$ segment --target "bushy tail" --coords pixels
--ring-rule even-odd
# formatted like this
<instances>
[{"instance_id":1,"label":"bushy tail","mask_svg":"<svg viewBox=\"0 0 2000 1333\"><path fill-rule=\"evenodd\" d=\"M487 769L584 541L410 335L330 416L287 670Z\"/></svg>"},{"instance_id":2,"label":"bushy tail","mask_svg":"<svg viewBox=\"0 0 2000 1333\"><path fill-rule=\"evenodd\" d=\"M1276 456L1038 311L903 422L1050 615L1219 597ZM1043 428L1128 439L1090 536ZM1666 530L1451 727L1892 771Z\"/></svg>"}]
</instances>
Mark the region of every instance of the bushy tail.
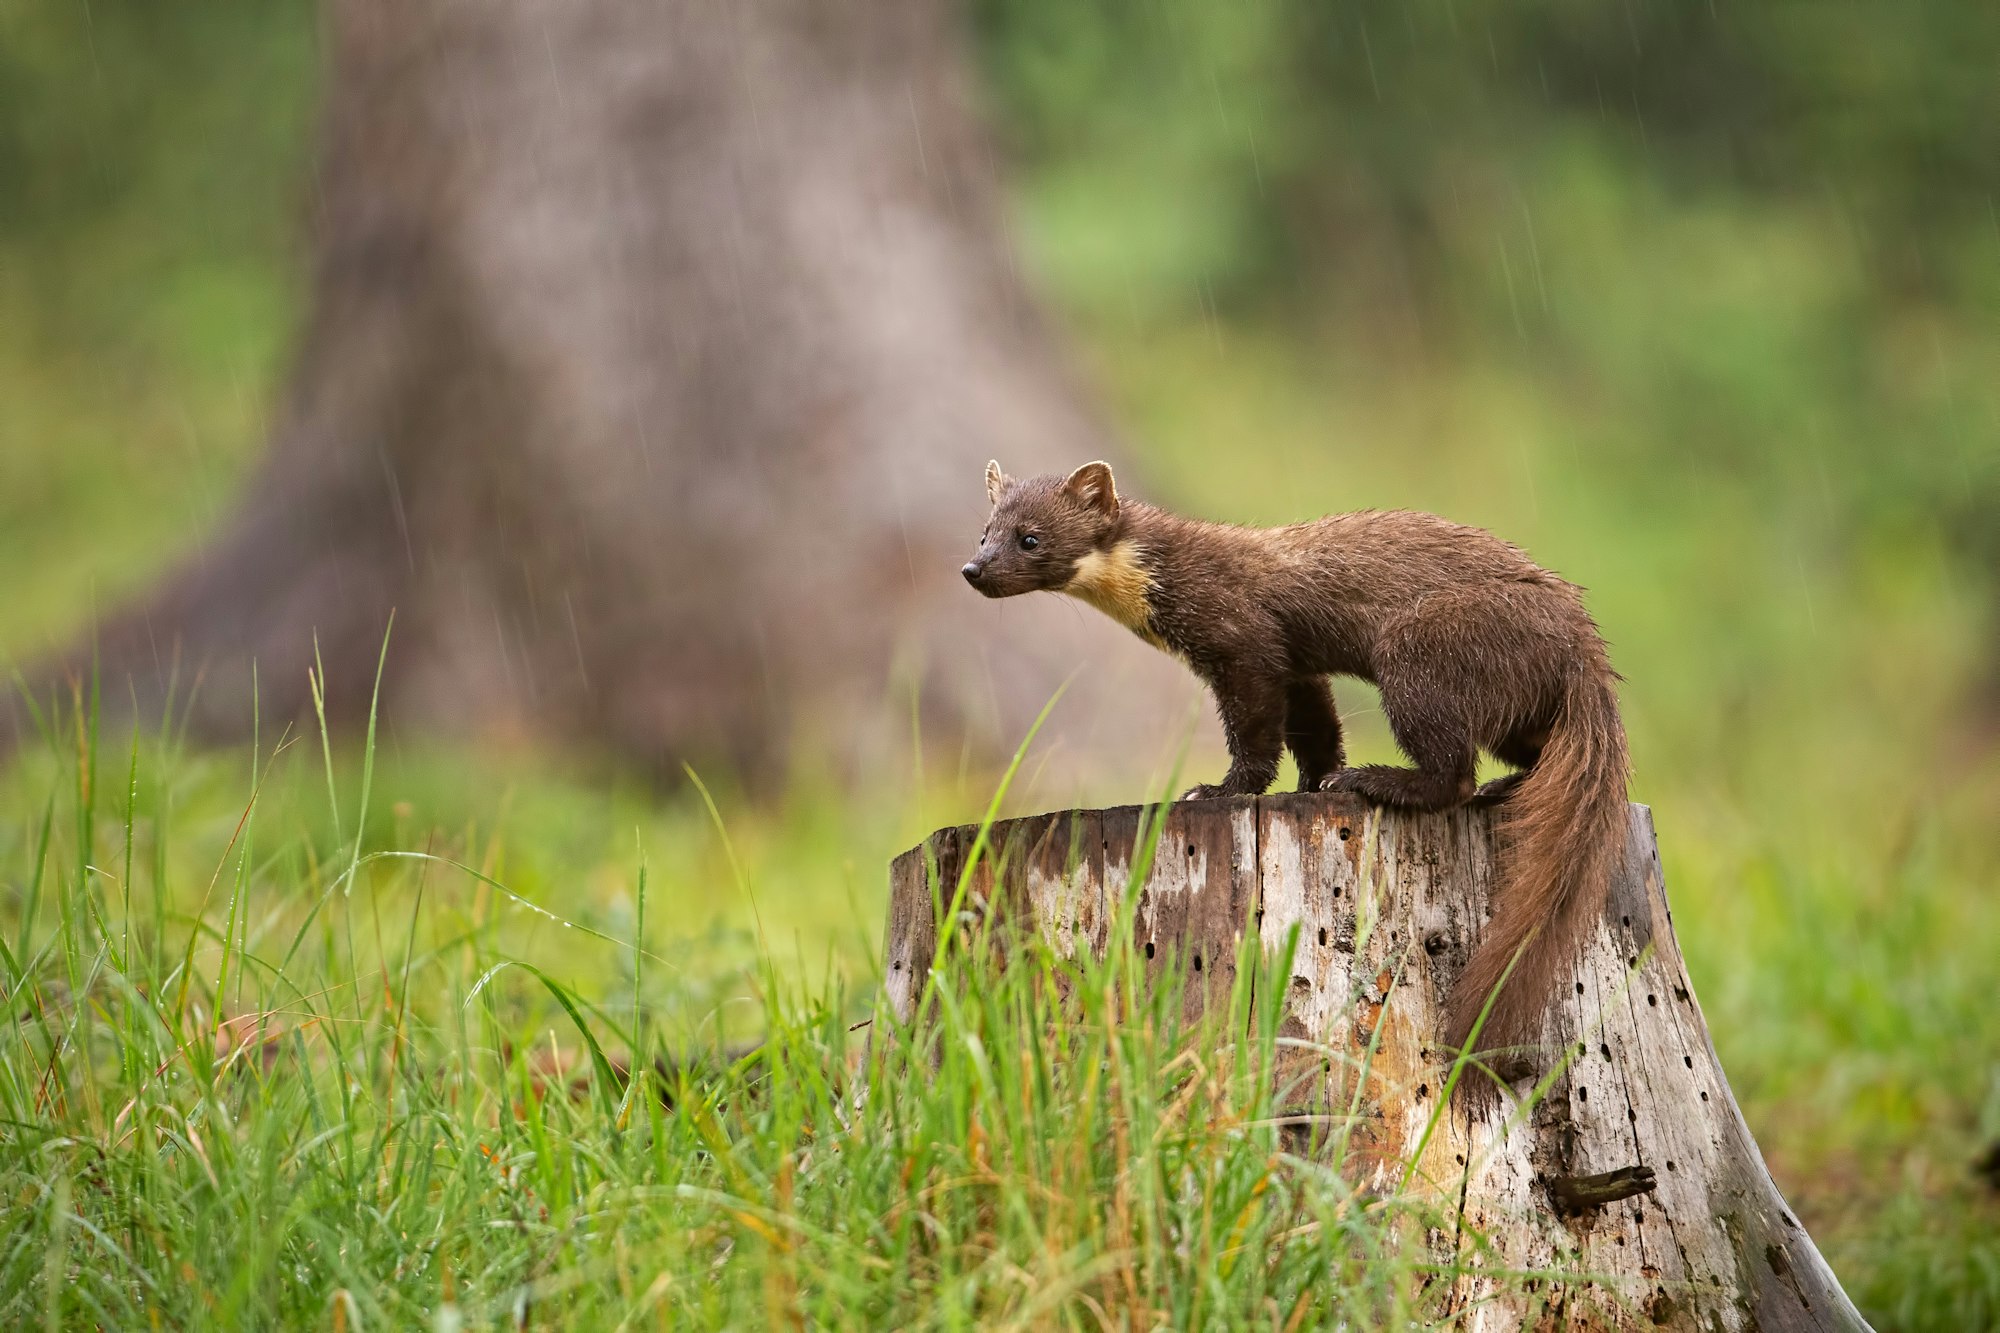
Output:
<instances>
[{"instance_id":1,"label":"bushy tail","mask_svg":"<svg viewBox=\"0 0 2000 1333\"><path fill-rule=\"evenodd\" d=\"M1582 667L1571 680L1564 703L1537 762L1501 808L1498 822L1499 880L1487 929L1448 999L1446 1039L1453 1050L1464 1049L1489 995L1499 991L1476 1041L1479 1050L1534 1042L1551 992L1601 912L1625 843L1628 758L1609 667L1601 662Z\"/></svg>"}]
</instances>

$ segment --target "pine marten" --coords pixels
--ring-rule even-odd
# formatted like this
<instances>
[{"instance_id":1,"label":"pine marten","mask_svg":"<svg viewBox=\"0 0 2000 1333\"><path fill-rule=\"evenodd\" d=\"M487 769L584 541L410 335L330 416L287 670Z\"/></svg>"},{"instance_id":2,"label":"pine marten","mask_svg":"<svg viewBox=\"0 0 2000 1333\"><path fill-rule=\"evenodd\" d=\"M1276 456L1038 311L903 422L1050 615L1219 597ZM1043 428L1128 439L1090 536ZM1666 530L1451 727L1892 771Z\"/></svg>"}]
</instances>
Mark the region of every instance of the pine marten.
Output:
<instances>
[{"instance_id":1,"label":"pine marten","mask_svg":"<svg viewBox=\"0 0 2000 1333\"><path fill-rule=\"evenodd\" d=\"M1284 748L1294 753L1301 791L1348 791L1381 805L1436 812L1478 800L1498 803L1502 861L1490 924L1448 1000L1446 1041L1463 1050L1485 1001L1505 980L1479 1037L1482 1049L1533 1043L1555 978L1600 913L1624 842L1628 759L1605 644L1574 587L1491 534L1424 513L1361 511L1268 530L1191 520L1118 495L1110 467L1092 461L1069 475L1013 479L989 462L985 481L992 509L976 553L961 572L974 589L995 599L1044 589L1076 596L1190 666L1215 695L1232 762L1222 781L1193 787L1182 799L1262 794L1275 779ZM1347 766L1329 675L1350 675L1376 684L1393 736L1414 766ZM1481 748L1519 771L1475 789L1475 763Z\"/></svg>"}]
</instances>

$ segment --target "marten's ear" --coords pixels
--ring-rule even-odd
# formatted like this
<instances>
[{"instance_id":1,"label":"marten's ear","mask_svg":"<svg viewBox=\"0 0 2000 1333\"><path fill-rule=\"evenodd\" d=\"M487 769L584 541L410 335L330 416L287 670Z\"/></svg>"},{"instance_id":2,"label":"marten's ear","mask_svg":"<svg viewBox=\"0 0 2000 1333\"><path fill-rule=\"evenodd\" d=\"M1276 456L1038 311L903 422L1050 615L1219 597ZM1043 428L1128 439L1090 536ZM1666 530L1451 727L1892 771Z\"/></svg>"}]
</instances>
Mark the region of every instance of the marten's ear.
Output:
<instances>
[{"instance_id":1,"label":"marten's ear","mask_svg":"<svg viewBox=\"0 0 2000 1333\"><path fill-rule=\"evenodd\" d=\"M1006 479L997 460L990 460L986 467L985 478L986 491L991 504L997 506L1006 483Z\"/></svg>"},{"instance_id":2,"label":"marten's ear","mask_svg":"<svg viewBox=\"0 0 2000 1333\"><path fill-rule=\"evenodd\" d=\"M1084 465L1071 474L1064 484L1064 491L1086 506L1097 510L1107 519L1115 518L1120 507L1110 466L1101 461L1094 461Z\"/></svg>"}]
</instances>

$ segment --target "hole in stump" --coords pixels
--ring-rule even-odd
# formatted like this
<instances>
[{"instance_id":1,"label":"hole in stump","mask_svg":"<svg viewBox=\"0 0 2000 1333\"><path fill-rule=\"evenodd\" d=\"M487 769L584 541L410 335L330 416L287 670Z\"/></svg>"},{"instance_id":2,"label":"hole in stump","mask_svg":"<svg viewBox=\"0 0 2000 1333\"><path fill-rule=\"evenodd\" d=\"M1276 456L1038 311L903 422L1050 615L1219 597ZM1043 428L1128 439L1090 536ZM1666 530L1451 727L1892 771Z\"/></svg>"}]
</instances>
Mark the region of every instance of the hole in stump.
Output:
<instances>
[{"instance_id":1,"label":"hole in stump","mask_svg":"<svg viewBox=\"0 0 2000 1333\"><path fill-rule=\"evenodd\" d=\"M1328 941L1328 933L1326 927L1321 927L1318 931L1318 944L1323 947L1327 945Z\"/></svg>"},{"instance_id":2,"label":"hole in stump","mask_svg":"<svg viewBox=\"0 0 2000 1333\"><path fill-rule=\"evenodd\" d=\"M1601 1057L1607 1060L1610 1059L1610 1053L1608 1048L1608 1044L1601 1044L1600 1049Z\"/></svg>"},{"instance_id":3,"label":"hole in stump","mask_svg":"<svg viewBox=\"0 0 2000 1333\"><path fill-rule=\"evenodd\" d=\"M1624 915L1621 919L1624 926L1629 927L1631 924L1631 919L1629 915Z\"/></svg>"},{"instance_id":4,"label":"hole in stump","mask_svg":"<svg viewBox=\"0 0 2000 1333\"><path fill-rule=\"evenodd\" d=\"M1585 989L1584 984L1580 981L1575 984L1576 993L1580 995L1584 993Z\"/></svg>"},{"instance_id":5,"label":"hole in stump","mask_svg":"<svg viewBox=\"0 0 2000 1333\"><path fill-rule=\"evenodd\" d=\"M1428 1096L1428 1084L1420 1084L1416 1092L1416 1098L1420 1100Z\"/></svg>"},{"instance_id":6,"label":"hole in stump","mask_svg":"<svg viewBox=\"0 0 2000 1333\"><path fill-rule=\"evenodd\" d=\"M1648 993L1647 999L1649 1006L1657 1007L1657 995Z\"/></svg>"},{"instance_id":7,"label":"hole in stump","mask_svg":"<svg viewBox=\"0 0 2000 1333\"><path fill-rule=\"evenodd\" d=\"M1198 953L1193 956L1193 970L1196 972L1201 972L1203 968L1203 964L1201 956Z\"/></svg>"},{"instance_id":8,"label":"hole in stump","mask_svg":"<svg viewBox=\"0 0 2000 1333\"><path fill-rule=\"evenodd\" d=\"M1709 1094L1705 1091L1700 1092L1700 1098L1703 1102L1707 1102L1709 1099Z\"/></svg>"},{"instance_id":9,"label":"hole in stump","mask_svg":"<svg viewBox=\"0 0 2000 1333\"><path fill-rule=\"evenodd\" d=\"M1588 1097L1587 1088L1580 1088L1578 1090L1578 1096L1580 1101L1587 1101Z\"/></svg>"},{"instance_id":10,"label":"hole in stump","mask_svg":"<svg viewBox=\"0 0 2000 1333\"><path fill-rule=\"evenodd\" d=\"M1343 826L1338 829L1338 837L1343 841L1349 840L1351 836L1351 828Z\"/></svg>"},{"instance_id":11,"label":"hole in stump","mask_svg":"<svg viewBox=\"0 0 2000 1333\"><path fill-rule=\"evenodd\" d=\"M1145 955L1149 960L1155 957L1155 945L1153 941L1148 941L1145 946Z\"/></svg>"},{"instance_id":12,"label":"hole in stump","mask_svg":"<svg viewBox=\"0 0 2000 1333\"><path fill-rule=\"evenodd\" d=\"M1188 844L1186 852L1187 857L1191 859L1196 856L1196 848L1194 844Z\"/></svg>"},{"instance_id":13,"label":"hole in stump","mask_svg":"<svg viewBox=\"0 0 2000 1333\"><path fill-rule=\"evenodd\" d=\"M1332 887L1331 895L1333 899L1339 899L1343 890L1338 886Z\"/></svg>"},{"instance_id":14,"label":"hole in stump","mask_svg":"<svg viewBox=\"0 0 2000 1333\"><path fill-rule=\"evenodd\" d=\"M1677 1169L1676 1163L1671 1159L1666 1162L1667 1171L1676 1173Z\"/></svg>"},{"instance_id":15,"label":"hole in stump","mask_svg":"<svg viewBox=\"0 0 2000 1333\"><path fill-rule=\"evenodd\" d=\"M1692 1069L1694 1064L1691 1055L1687 1056L1684 1056L1684 1064L1688 1069Z\"/></svg>"}]
</instances>

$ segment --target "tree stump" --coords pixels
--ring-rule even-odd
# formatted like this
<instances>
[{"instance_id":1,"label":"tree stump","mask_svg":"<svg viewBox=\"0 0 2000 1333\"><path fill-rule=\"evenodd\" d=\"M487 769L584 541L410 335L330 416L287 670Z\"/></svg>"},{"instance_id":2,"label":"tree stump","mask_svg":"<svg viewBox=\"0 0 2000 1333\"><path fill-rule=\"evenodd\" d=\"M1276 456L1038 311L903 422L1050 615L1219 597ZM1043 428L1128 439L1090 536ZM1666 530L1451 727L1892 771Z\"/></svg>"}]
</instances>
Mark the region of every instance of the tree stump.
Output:
<instances>
[{"instance_id":1,"label":"tree stump","mask_svg":"<svg viewBox=\"0 0 2000 1333\"><path fill-rule=\"evenodd\" d=\"M1364 1118L1345 1159L1367 1188L1397 1190L1413 1151L1420 1186L1458 1203L1456 1227L1429 1237L1440 1261L1468 1264L1447 1299L1476 1328L1514 1328L1553 1300L1546 1288L1529 1302L1483 1272L1528 1269L1573 1274L1560 1299L1569 1327L1759 1330L1867 1327L1772 1182L1721 1070L1674 937L1649 809L1632 806L1627 856L1602 920L1546 1018L1542 1041L1552 1054L1502 1096L1458 1097L1426 1142L1422 1139L1451 1066L1435 1051L1446 995L1484 923L1494 863L1491 812L1468 808L1436 816L1383 812L1345 795L1289 795L1171 805L1133 921L1149 975L1183 955L1188 1012L1228 999L1243 931L1274 952L1298 929L1283 1013L1281 1086L1308 1088L1308 1100L1346 1112L1359 1075ZM1059 953L1102 948L1129 883L1144 811L1128 807L1037 815L996 824L969 888L974 907L1024 913ZM909 1022L938 938L928 865L954 886L978 829L943 829L894 861L885 953L886 991L897 1019ZM1547 1091L1524 1112L1521 1103L1550 1074Z\"/></svg>"}]
</instances>

